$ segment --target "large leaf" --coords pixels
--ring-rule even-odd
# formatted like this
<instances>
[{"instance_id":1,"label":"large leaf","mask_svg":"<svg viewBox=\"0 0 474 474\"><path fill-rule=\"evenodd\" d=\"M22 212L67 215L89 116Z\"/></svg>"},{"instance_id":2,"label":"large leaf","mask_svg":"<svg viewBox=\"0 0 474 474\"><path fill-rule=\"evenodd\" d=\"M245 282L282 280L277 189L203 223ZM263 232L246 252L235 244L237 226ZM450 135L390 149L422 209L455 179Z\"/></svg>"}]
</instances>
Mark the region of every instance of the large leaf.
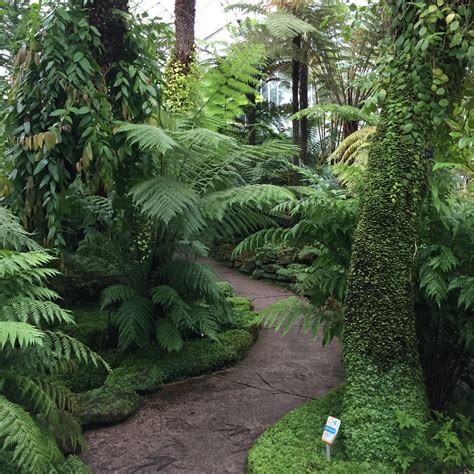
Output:
<instances>
[{"instance_id":1,"label":"large leaf","mask_svg":"<svg viewBox=\"0 0 474 474\"><path fill-rule=\"evenodd\" d=\"M159 176L147 181L141 183L132 188L130 192L134 202L141 210L144 215L158 223L167 224L175 217L182 214L196 203L197 197L193 190L177 180L170 177Z\"/></svg>"}]
</instances>

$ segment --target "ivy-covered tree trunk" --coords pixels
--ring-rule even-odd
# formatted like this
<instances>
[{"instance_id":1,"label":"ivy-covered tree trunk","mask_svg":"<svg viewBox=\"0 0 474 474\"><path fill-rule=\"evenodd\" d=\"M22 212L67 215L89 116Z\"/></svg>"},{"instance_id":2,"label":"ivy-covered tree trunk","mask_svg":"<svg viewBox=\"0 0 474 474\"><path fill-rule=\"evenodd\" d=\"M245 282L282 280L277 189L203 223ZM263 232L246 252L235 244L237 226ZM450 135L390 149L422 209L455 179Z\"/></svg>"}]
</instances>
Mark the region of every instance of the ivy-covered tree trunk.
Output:
<instances>
[{"instance_id":1,"label":"ivy-covered tree trunk","mask_svg":"<svg viewBox=\"0 0 474 474\"><path fill-rule=\"evenodd\" d=\"M369 155L359 221L355 235L349 280L343 342L347 385L342 417L346 439L346 448L351 459L377 461L392 464L400 453L400 437L395 414L397 409L420 421L427 416L426 398L416 341L413 284L421 208L428 181L429 160L427 150L431 148L435 127L445 121L463 76L465 56L457 55L464 39L456 36L456 27L451 31L448 24L455 18L447 16L455 13L461 20L467 11L458 0L445 9L438 7L436 2L425 2L421 6L398 0L393 8L393 50L386 66L389 75L386 99ZM435 32L443 40L437 43Z\"/></svg>"}]
</instances>

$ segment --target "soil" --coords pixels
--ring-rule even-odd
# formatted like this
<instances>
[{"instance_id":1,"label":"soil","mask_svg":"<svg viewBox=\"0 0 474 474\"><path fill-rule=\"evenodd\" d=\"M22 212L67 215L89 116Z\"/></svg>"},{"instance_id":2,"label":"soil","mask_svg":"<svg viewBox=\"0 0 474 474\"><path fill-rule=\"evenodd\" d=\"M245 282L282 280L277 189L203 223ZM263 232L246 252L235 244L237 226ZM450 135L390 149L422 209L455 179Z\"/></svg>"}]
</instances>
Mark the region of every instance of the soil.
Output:
<instances>
[{"instance_id":1,"label":"soil","mask_svg":"<svg viewBox=\"0 0 474 474\"><path fill-rule=\"evenodd\" d=\"M313 398L320 396L340 383L343 378L340 347L337 341L323 348L320 339L313 340L295 327L284 337L269 329L261 329L257 341L245 359L235 367L208 375L168 385L160 392L149 397L137 414L121 424L93 430L85 433L90 449L82 456L94 473L244 473L247 454L257 437L267 428L292 409ZM212 261L205 261L224 279L231 283L237 294L251 299L257 311L279 300L293 295L287 290L261 281L257 281Z\"/></svg>"}]
</instances>

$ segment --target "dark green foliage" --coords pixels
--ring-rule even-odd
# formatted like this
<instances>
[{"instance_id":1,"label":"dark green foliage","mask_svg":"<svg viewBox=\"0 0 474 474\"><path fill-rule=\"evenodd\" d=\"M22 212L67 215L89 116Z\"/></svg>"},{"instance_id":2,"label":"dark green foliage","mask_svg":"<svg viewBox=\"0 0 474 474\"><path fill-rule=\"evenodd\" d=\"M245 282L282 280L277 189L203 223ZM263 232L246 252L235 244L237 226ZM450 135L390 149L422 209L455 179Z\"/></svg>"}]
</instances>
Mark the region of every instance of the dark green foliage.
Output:
<instances>
[{"instance_id":1,"label":"dark green foliage","mask_svg":"<svg viewBox=\"0 0 474 474\"><path fill-rule=\"evenodd\" d=\"M133 390L140 394L142 394L157 391L162 387L165 377L160 368L156 366L156 361L152 359L146 364L135 364L127 363L126 358L122 365L114 370L107 378L105 384L107 386L117 388L123 388Z\"/></svg>"},{"instance_id":2,"label":"dark green foliage","mask_svg":"<svg viewBox=\"0 0 474 474\"><path fill-rule=\"evenodd\" d=\"M164 382L168 383L187 378L208 373L231 366L243 358L254 342L255 336L247 330L241 329L232 329L219 335L219 341L204 339L193 340L185 342L180 352L164 353L157 349L136 351L125 356L122 362L123 367L145 364L149 365L151 361L161 370L165 377Z\"/></svg>"},{"instance_id":3,"label":"dark green foliage","mask_svg":"<svg viewBox=\"0 0 474 474\"><path fill-rule=\"evenodd\" d=\"M107 311L102 311L97 305L90 304L77 307L71 308L75 318L76 325L63 328L69 334L97 351L103 351L114 346L114 342L117 338L117 335L113 317L109 315Z\"/></svg>"},{"instance_id":4,"label":"dark green foliage","mask_svg":"<svg viewBox=\"0 0 474 474\"><path fill-rule=\"evenodd\" d=\"M81 407L80 410L80 421L83 426L98 424L106 424L120 421L128 417L137 411L141 404L141 397L132 390L128 389L104 386L87 392L80 395L79 399Z\"/></svg>"}]
</instances>

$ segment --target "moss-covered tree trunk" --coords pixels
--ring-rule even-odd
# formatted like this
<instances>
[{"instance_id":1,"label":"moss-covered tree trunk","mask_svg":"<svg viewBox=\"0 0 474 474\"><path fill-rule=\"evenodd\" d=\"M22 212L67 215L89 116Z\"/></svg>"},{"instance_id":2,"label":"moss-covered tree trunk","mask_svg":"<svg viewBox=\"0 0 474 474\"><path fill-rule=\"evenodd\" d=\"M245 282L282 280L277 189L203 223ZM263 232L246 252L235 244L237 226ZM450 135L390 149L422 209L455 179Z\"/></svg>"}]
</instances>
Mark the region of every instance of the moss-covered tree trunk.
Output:
<instances>
[{"instance_id":1,"label":"moss-covered tree trunk","mask_svg":"<svg viewBox=\"0 0 474 474\"><path fill-rule=\"evenodd\" d=\"M392 59L386 63L389 75L386 100L369 155L359 221L355 235L349 280L343 344L347 379L347 386L342 416L348 453L352 459L393 463L399 451L400 443L395 415L397 408L420 420L427 416L426 399L415 334L414 293L413 284L421 208L427 186L429 162L426 151L431 148L435 126L445 119L463 74L463 60L453 57L452 34L446 31L448 10L434 17L439 9L434 2L426 2L420 9L406 1L397 1L398 8L394 6ZM431 32L445 36L442 43L419 43ZM449 8L456 8L463 4L457 1ZM419 21L417 28L412 27Z\"/></svg>"}]
</instances>

